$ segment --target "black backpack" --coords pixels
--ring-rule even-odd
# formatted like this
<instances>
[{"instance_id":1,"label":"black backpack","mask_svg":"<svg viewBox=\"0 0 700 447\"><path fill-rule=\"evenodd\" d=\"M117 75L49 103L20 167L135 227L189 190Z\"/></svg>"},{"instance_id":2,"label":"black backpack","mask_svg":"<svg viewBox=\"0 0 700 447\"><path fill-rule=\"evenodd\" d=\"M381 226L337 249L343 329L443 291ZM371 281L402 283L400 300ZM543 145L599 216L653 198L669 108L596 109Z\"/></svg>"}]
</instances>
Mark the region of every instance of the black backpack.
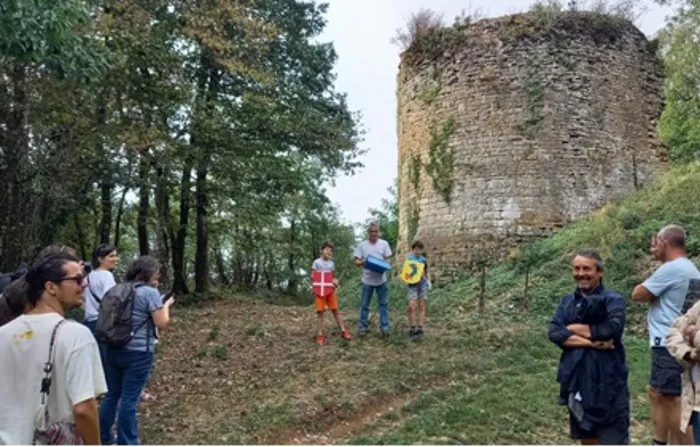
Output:
<instances>
[{"instance_id":1,"label":"black backpack","mask_svg":"<svg viewBox=\"0 0 700 447\"><path fill-rule=\"evenodd\" d=\"M686 314L691 307L700 299L700 279L690 279L687 292L685 298L681 313L682 315Z\"/></svg>"},{"instance_id":2,"label":"black backpack","mask_svg":"<svg viewBox=\"0 0 700 447\"><path fill-rule=\"evenodd\" d=\"M133 304L137 288L146 284L139 282L124 282L114 286L102 297L98 317L95 335L98 341L108 345L120 347L124 346L129 343L134 334L145 324L149 322L150 318L145 319L143 323L135 329L132 324Z\"/></svg>"},{"instance_id":3,"label":"black backpack","mask_svg":"<svg viewBox=\"0 0 700 447\"><path fill-rule=\"evenodd\" d=\"M28 271L28 264L24 262L20 264L15 272L6 273L0 274L0 297L4 294L6 290L12 282L21 277Z\"/></svg>"}]
</instances>

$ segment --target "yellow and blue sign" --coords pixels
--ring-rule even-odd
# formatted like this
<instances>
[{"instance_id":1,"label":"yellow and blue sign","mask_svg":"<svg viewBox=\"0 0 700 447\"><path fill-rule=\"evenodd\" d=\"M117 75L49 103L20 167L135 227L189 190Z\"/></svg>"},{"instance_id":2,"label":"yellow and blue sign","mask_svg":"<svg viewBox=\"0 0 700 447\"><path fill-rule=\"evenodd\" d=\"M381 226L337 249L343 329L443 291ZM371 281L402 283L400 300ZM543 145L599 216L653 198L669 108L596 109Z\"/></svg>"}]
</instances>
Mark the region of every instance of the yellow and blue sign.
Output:
<instances>
[{"instance_id":1,"label":"yellow and blue sign","mask_svg":"<svg viewBox=\"0 0 700 447\"><path fill-rule=\"evenodd\" d=\"M425 264L419 261L408 259L404 262L402 269L401 277L404 282L410 285L414 285L421 281L423 277Z\"/></svg>"}]
</instances>

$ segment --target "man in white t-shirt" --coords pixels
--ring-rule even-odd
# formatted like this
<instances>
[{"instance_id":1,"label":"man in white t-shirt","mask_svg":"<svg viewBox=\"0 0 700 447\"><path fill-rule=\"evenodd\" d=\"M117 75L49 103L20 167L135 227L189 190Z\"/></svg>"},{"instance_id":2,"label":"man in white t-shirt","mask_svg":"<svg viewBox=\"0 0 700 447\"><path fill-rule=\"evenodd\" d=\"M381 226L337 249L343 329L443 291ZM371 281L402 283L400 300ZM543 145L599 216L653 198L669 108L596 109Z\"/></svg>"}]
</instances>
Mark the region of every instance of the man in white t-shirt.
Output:
<instances>
[{"instance_id":1,"label":"man in white t-shirt","mask_svg":"<svg viewBox=\"0 0 700 447\"><path fill-rule=\"evenodd\" d=\"M663 263L650 278L635 288L632 294L633 301L650 303L648 322L651 351L651 370L648 388L650 397L654 445L692 445L693 437L690 430L680 431L682 380L683 368L667 349L666 342L669 329L676 319L680 317L687 292L690 279L700 279L700 273L692 261L687 258L685 246L685 232L683 228L675 225L670 225L663 228L652 241L651 251L653 256Z\"/></svg>"},{"instance_id":2,"label":"man in white t-shirt","mask_svg":"<svg viewBox=\"0 0 700 447\"><path fill-rule=\"evenodd\" d=\"M380 318L380 329L383 335L388 335L390 330L388 303L388 294L387 277L386 272L382 273L375 272L363 267L362 282L362 296L359 322L357 332L360 336L364 334L368 328L369 307L373 293L376 292L378 299L378 307ZM392 255L391 249L387 241L379 238L379 228L376 223L372 223L368 230L369 236L368 240L364 241L357 246L354 252L355 261L356 265L364 267L364 262L369 255L383 260L388 261Z\"/></svg>"},{"instance_id":3,"label":"man in white t-shirt","mask_svg":"<svg viewBox=\"0 0 700 447\"><path fill-rule=\"evenodd\" d=\"M36 260L25 277L28 284L27 300L32 306L32 310L0 328L0 426L0 444L25 445L32 443L35 427L35 419L41 407L41 389L45 364L48 360L52 333L67 311L82 305L85 276L78 258L66 253L45 256ZM75 424L76 430L86 445L99 445L100 439L96 398L106 392L107 388L96 341L87 326L67 319L57 330L54 345L53 366L47 405L50 421Z\"/></svg>"}]
</instances>

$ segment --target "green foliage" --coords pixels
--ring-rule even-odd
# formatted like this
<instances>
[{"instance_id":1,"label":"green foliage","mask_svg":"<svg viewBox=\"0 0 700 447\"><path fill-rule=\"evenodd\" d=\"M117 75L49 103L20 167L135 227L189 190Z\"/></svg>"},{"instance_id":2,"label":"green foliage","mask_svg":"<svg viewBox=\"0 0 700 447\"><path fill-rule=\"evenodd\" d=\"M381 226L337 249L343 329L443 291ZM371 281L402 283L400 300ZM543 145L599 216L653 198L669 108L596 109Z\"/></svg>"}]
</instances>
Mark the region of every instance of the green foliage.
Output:
<instances>
[{"instance_id":1,"label":"green foliage","mask_svg":"<svg viewBox=\"0 0 700 447\"><path fill-rule=\"evenodd\" d=\"M544 87L539 72L539 66L535 64L531 64L528 68L528 74L525 83L525 89L527 97L527 105L526 132L530 135L534 130L534 128L543 120L542 112L544 104Z\"/></svg>"},{"instance_id":2,"label":"green foliage","mask_svg":"<svg viewBox=\"0 0 700 447\"><path fill-rule=\"evenodd\" d=\"M410 184L413 188L416 196L420 196L420 176L422 165L421 158L419 154L412 154L409 158L409 166L408 177Z\"/></svg>"},{"instance_id":3,"label":"green foliage","mask_svg":"<svg viewBox=\"0 0 700 447\"><path fill-rule=\"evenodd\" d=\"M442 88L442 73L440 69L433 67L431 71L431 75L430 84L424 87L419 93L418 98L424 105L429 106L433 104L437 98Z\"/></svg>"},{"instance_id":4,"label":"green foliage","mask_svg":"<svg viewBox=\"0 0 700 447\"><path fill-rule=\"evenodd\" d=\"M445 49L451 48L462 40L466 29L470 26L473 21L479 17L479 13L468 14L464 13L455 20L453 26L445 26L441 17L429 10L422 10L418 13L413 15L407 26L407 32L399 32L397 41L401 44L402 54L402 62L408 66L412 66L424 60L435 60L444 54Z\"/></svg>"},{"instance_id":5,"label":"green foliage","mask_svg":"<svg viewBox=\"0 0 700 447\"><path fill-rule=\"evenodd\" d=\"M560 0L546 0L533 3L528 13L518 16L509 26L504 29L504 36L516 39L522 39L546 36L556 42L560 42L567 38L584 36L589 37L599 44L613 43L619 39L630 26L629 21L633 22L639 18L643 9L632 0L620 0L616 2L604 0L593 1L591 5L583 4L576 6L569 5L568 10Z\"/></svg>"},{"instance_id":6,"label":"green foliage","mask_svg":"<svg viewBox=\"0 0 700 447\"><path fill-rule=\"evenodd\" d=\"M428 154L429 160L425 167L426 172L432 179L435 190L439 192L445 201L449 204L451 197L452 189L454 185L453 171L454 167L454 158L452 152L449 148L449 141L454 131L455 122L453 118L448 118L439 128L433 123L429 129L430 135Z\"/></svg>"},{"instance_id":7,"label":"green foliage","mask_svg":"<svg viewBox=\"0 0 700 447\"><path fill-rule=\"evenodd\" d=\"M381 232L381 237L389 243L392 250L396 249L398 242L398 234L399 212L397 192L398 186L398 179L394 179L394 185L388 188L389 197L382 199L380 208L376 209L372 208L369 211L370 217L359 230L364 237L368 224L374 222L378 224ZM348 259L352 258L349 255Z\"/></svg>"},{"instance_id":8,"label":"green foliage","mask_svg":"<svg viewBox=\"0 0 700 447\"><path fill-rule=\"evenodd\" d=\"M351 174L359 165L361 131L357 114L349 110L344 95L335 91L333 69L336 57L332 44L317 42L325 26L326 5L291 1L263 0L250 5L239 2L99 1L37 1L13 0L0 4L0 111L0 128L8 130L0 135L0 203L5 211L0 217L0 272L14 269L19 261L29 260L39 247L55 242L74 246L87 258L96 242L117 242L124 268L136 254L151 252L168 268L163 284L177 289L179 302L199 303L208 297L208 282L236 289L278 291L304 295L306 271L325 240L335 243L339 271L346 269L354 241L353 228L340 222L339 211L326 197L325 185L340 174ZM196 293L187 298L194 279Z\"/></svg>"},{"instance_id":9,"label":"green foliage","mask_svg":"<svg viewBox=\"0 0 700 447\"><path fill-rule=\"evenodd\" d=\"M57 2L50 0L7 0L0 5L0 55L13 63L47 69L56 76L85 80L95 79L105 72L107 64L107 52L103 44L91 35L96 31L92 28L91 15L95 14L99 7L99 1L80 1L74 0Z\"/></svg>"},{"instance_id":10,"label":"green foliage","mask_svg":"<svg viewBox=\"0 0 700 447\"><path fill-rule=\"evenodd\" d=\"M229 356L227 347L222 345L219 345L214 348L213 353L214 357L220 360L228 360Z\"/></svg>"},{"instance_id":11,"label":"green foliage","mask_svg":"<svg viewBox=\"0 0 700 447\"><path fill-rule=\"evenodd\" d=\"M668 145L670 158L678 163L697 159L700 154L700 46L700 5L696 2L688 2L660 34L661 47L664 55L666 107L660 121L660 137Z\"/></svg>"},{"instance_id":12,"label":"green foliage","mask_svg":"<svg viewBox=\"0 0 700 447\"><path fill-rule=\"evenodd\" d=\"M418 203L413 202L409 204L408 218L407 221L407 244L412 244L416 236L419 227L420 221L420 209Z\"/></svg>"},{"instance_id":13,"label":"green foliage","mask_svg":"<svg viewBox=\"0 0 700 447\"><path fill-rule=\"evenodd\" d=\"M211 330L208 335L207 340L208 342L212 342L216 340L219 336L220 332L220 327L216 324Z\"/></svg>"},{"instance_id":14,"label":"green foliage","mask_svg":"<svg viewBox=\"0 0 700 447\"><path fill-rule=\"evenodd\" d=\"M672 168L652 183L617 206L607 206L587 218L575 222L552 236L524 245L511 256L510 260L489 264L486 278L487 302L521 304L526 278L529 282L527 295L530 312L548 317L559 298L572 290L574 284L571 275L571 259L577 250L588 247L598 250L606 261L605 283L629 298L634 286L643 281L653 264L649 251L650 238L667 224L675 223L683 226L687 232L687 244L689 255L695 258L700 257L700 204L686 199L700 193L700 162ZM457 304L466 297L477 297L479 292L479 277L453 283L439 291L441 299ZM628 310L630 332L637 333L643 328L645 307L632 304Z\"/></svg>"}]
</instances>

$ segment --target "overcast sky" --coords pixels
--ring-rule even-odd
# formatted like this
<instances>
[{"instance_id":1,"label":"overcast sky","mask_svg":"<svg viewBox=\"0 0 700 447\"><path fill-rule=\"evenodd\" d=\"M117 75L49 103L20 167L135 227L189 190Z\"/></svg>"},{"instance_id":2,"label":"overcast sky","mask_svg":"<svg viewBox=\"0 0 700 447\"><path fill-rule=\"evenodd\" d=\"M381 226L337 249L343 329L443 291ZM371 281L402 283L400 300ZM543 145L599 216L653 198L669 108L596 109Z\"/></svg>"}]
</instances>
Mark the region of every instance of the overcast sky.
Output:
<instances>
[{"instance_id":1,"label":"overcast sky","mask_svg":"<svg viewBox=\"0 0 700 447\"><path fill-rule=\"evenodd\" d=\"M335 70L337 75L336 90L347 94L350 109L362 113L362 124L366 132L363 147L370 149L361 159L365 166L352 177L337 178L336 187L329 187L328 194L332 201L339 205L343 218L350 222L364 221L368 216L368 208L379 206L396 176L397 166L396 103L396 78L399 60L399 48L389 42L397 28L402 27L408 17L423 6L442 14L449 24L464 8L468 12L479 8L485 16L494 17L526 10L533 1L526 0L326 0L329 4L327 27L320 40L333 42L338 56ZM669 10L649 3L647 12L639 21L638 25L647 36L653 36L663 25Z\"/></svg>"}]
</instances>

